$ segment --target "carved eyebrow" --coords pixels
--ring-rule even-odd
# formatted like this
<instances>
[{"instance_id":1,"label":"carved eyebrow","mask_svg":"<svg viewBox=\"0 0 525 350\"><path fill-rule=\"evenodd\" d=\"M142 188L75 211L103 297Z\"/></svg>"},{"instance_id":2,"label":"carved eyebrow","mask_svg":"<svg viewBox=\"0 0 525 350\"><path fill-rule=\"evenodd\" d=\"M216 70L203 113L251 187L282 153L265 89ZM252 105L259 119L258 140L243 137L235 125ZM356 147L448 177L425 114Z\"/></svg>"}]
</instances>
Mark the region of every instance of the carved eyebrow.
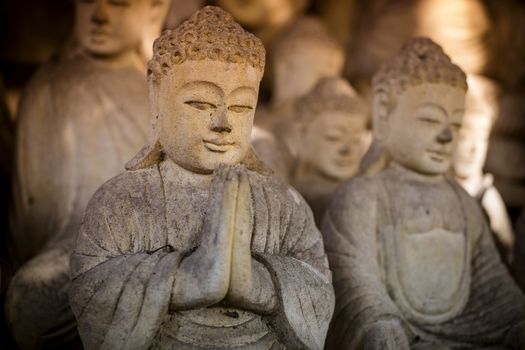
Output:
<instances>
[{"instance_id":1,"label":"carved eyebrow","mask_svg":"<svg viewBox=\"0 0 525 350\"><path fill-rule=\"evenodd\" d=\"M431 102L427 102L417 107L417 109L422 109L430 107L431 108L437 109L445 115L449 115L448 114L445 109L441 106L437 104Z\"/></svg>"},{"instance_id":2,"label":"carved eyebrow","mask_svg":"<svg viewBox=\"0 0 525 350\"><path fill-rule=\"evenodd\" d=\"M188 89L203 87L210 88L220 95L223 95L223 91L219 86L214 83L207 81L203 81L197 80L199 81L191 81L186 83L181 87L184 88L190 88Z\"/></svg>"},{"instance_id":3,"label":"carved eyebrow","mask_svg":"<svg viewBox=\"0 0 525 350\"><path fill-rule=\"evenodd\" d=\"M256 98L257 94L256 90L253 87L247 86L242 86L233 90L230 94L231 95L235 94L236 93L244 91L242 90L247 90L248 92L253 94Z\"/></svg>"}]
</instances>

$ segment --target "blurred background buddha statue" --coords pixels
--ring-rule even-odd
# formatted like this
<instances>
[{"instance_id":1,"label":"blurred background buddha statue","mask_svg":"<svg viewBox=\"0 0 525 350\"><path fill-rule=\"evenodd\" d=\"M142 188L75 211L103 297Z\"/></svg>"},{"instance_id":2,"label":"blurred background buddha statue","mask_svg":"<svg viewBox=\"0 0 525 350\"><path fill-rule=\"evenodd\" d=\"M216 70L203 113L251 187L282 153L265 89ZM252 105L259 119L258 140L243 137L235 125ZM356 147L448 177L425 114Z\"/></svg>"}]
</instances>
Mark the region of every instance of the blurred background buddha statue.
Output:
<instances>
[{"instance_id":1,"label":"blurred background buddha statue","mask_svg":"<svg viewBox=\"0 0 525 350\"><path fill-rule=\"evenodd\" d=\"M312 91L296 101L294 118L287 122L285 129L285 140L295 158L295 161L291 183L305 198L312 209L317 223L320 224L324 210L332 193L341 183L357 173L360 161L368 145L367 118L367 109L365 103L345 79L337 77L322 78Z\"/></svg>"},{"instance_id":2,"label":"blurred background buddha statue","mask_svg":"<svg viewBox=\"0 0 525 350\"><path fill-rule=\"evenodd\" d=\"M488 217L491 229L495 236L499 248L503 250L504 259L510 261L513 250L514 236L511 223L503 201L498 191L493 184L493 175L483 172L483 167L485 163L491 128L497 116L497 101L498 95L497 86L494 82L480 76L469 75L467 80L469 88L466 97L465 112L458 138L458 143L453 162L453 168L454 177L470 195L479 201Z\"/></svg>"},{"instance_id":3,"label":"blurred background buddha statue","mask_svg":"<svg viewBox=\"0 0 525 350\"><path fill-rule=\"evenodd\" d=\"M76 0L75 5L75 45L61 58L44 65L32 79L24 93L20 104L16 137L16 169L13 187L14 205L12 214L11 241L12 254L15 267L23 264L11 281L6 300L6 315L16 341L21 348L48 347L74 348L78 342L78 335L67 297L69 282L69 257L87 202L96 189L108 179L122 171L122 166L146 141L149 127L146 73L147 48L153 38L159 34L169 2L156 0L123 1L93 0Z\"/></svg>"}]
</instances>

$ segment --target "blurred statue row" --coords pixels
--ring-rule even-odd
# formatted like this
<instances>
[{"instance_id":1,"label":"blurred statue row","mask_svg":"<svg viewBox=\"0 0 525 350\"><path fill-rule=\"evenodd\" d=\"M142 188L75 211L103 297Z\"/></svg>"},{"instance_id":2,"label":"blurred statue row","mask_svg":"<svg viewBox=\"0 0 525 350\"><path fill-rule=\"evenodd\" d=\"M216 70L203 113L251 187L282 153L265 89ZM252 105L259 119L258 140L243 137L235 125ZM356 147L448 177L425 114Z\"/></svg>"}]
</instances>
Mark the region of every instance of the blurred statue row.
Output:
<instances>
[{"instance_id":1,"label":"blurred statue row","mask_svg":"<svg viewBox=\"0 0 525 350\"><path fill-rule=\"evenodd\" d=\"M6 318L20 348L155 349L249 348L323 349L325 342L328 349L382 349L525 348L525 298L502 262L513 264L514 235L502 201L489 174L483 174L489 132L498 112L494 107L498 89L489 80L475 75L467 77L432 40L419 38L412 40L377 70L372 85L369 104L342 76L344 52L316 17L303 17L270 35L273 101L255 110L265 65L265 51L261 41L238 25L229 14L216 7L204 7L175 29L166 31L151 45L159 33L170 2L158 0L77 0L75 33L79 44L58 60L45 65L32 80L21 101L18 119L11 247L17 269L6 296Z\"/></svg>"}]
</instances>

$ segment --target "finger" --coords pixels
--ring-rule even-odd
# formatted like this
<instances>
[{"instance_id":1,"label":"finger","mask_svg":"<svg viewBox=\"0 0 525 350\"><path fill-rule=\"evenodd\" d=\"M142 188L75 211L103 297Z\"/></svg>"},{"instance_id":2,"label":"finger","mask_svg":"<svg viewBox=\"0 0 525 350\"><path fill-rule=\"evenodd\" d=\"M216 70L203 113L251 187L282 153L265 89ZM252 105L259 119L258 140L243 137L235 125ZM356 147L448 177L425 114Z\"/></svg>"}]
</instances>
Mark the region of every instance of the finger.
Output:
<instances>
[{"instance_id":1,"label":"finger","mask_svg":"<svg viewBox=\"0 0 525 350\"><path fill-rule=\"evenodd\" d=\"M248 176L245 169L240 169L239 176L239 188L236 207L235 234L232 255L232 267L230 289L231 293L237 296L248 296L252 289L252 275L251 252L251 239L253 227L251 191Z\"/></svg>"},{"instance_id":2,"label":"finger","mask_svg":"<svg viewBox=\"0 0 525 350\"><path fill-rule=\"evenodd\" d=\"M251 244L251 240L253 228L253 218L252 205L251 190L247 172L244 170L239 173L239 187L237 199L236 210L235 230L237 238L239 239L238 243L249 247Z\"/></svg>"}]
</instances>

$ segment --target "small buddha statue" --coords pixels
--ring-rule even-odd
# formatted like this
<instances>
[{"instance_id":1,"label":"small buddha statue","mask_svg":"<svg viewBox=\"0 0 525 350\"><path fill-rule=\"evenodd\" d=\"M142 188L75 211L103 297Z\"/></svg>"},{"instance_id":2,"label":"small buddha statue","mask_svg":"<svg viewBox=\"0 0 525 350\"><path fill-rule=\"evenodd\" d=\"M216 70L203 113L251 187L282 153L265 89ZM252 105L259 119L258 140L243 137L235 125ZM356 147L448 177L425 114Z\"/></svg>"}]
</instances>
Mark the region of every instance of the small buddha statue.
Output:
<instances>
[{"instance_id":1,"label":"small buddha statue","mask_svg":"<svg viewBox=\"0 0 525 350\"><path fill-rule=\"evenodd\" d=\"M142 50L144 38L156 27L159 32L167 5L164 1L152 0L100 0L86 1L76 0L75 38L79 46L63 58L49 63L39 70L28 86L20 105L16 135L16 171L13 188L14 198L11 250L16 266L20 267L10 284L6 301L6 316L14 337L20 348L74 348L80 344L73 315L68 303L69 271L69 259L85 208L89 199L102 183L121 172L123 162L137 152L146 140L149 126L145 57Z\"/></svg>"},{"instance_id":2,"label":"small buddha statue","mask_svg":"<svg viewBox=\"0 0 525 350\"><path fill-rule=\"evenodd\" d=\"M398 54L383 64L373 79L373 122L374 138L388 156L385 168L374 175L356 176L338 188L325 214L322 229L336 291L336 307L327 340L327 349L440 349L525 349L525 297L512 279L500 258L491 236L490 229L479 205L453 180L447 177L461 125L467 87L466 76L434 42L427 38L414 38L404 45Z\"/></svg>"},{"instance_id":3,"label":"small buddha statue","mask_svg":"<svg viewBox=\"0 0 525 350\"><path fill-rule=\"evenodd\" d=\"M78 329L85 349L322 349L335 301L321 235L316 227L309 207L296 191L268 173L251 148L251 132L260 83L264 68L265 50L258 38L244 30L221 8L208 6L200 10L174 30L165 31L155 42L153 59L149 62L149 92L153 130L151 141L127 165L127 171L111 179L99 188L89 202L71 259L72 286L70 290L70 302L78 322Z\"/></svg>"},{"instance_id":4,"label":"small buddha statue","mask_svg":"<svg viewBox=\"0 0 525 350\"><path fill-rule=\"evenodd\" d=\"M336 40L332 37L319 19L310 16L306 16L297 20L275 39L269 56L273 74L272 99L269 106L257 113L256 124L269 130L275 130L278 135L281 130L283 122L292 117L294 104L297 99L306 94L313 88L322 77L341 76L344 62L344 54L343 49Z\"/></svg>"},{"instance_id":5,"label":"small buddha statue","mask_svg":"<svg viewBox=\"0 0 525 350\"><path fill-rule=\"evenodd\" d=\"M357 173L360 161L365 151L368 132L366 127L367 123L367 112L365 103L345 79L336 77L328 77L320 80L311 92L296 101L295 116L285 128L286 132L285 140L296 159L291 183L304 197L312 209L316 222L320 224L324 210L332 193L337 186Z\"/></svg>"},{"instance_id":6,"label":"small buddha statue","mask_svg":"<svg viewBox=\"0 0 525 350\"><path fill-rule=\"evenodd\" d=\"M254 0L250 1L242 0L217 0L217 4L226 10L242 25L253 30L254 34L266 44L270 42L283 30L291 23L307 8L309 0Z\"/></svg>"},{"instance_id":7,"label":"small buddha statue","mask_svg":"<svg viewBox=\"0 0 525 350\"><path fill-rule=\"evenodd\" d=\"M493 183L493 178L491 174L483 172L483 167L486 159L491 127L497 115L497 87L494 82L480 76L468 75L467 80L469 88L466 96L465 113L458 136L458 142L456 151L454 155L452 168L455 179L470 195L479 201L488 217L491 229L494 234L498 245L506 259L511 260L513 249L514 236L511 223L501 196Z\"/></svg>"}]
</instances>

